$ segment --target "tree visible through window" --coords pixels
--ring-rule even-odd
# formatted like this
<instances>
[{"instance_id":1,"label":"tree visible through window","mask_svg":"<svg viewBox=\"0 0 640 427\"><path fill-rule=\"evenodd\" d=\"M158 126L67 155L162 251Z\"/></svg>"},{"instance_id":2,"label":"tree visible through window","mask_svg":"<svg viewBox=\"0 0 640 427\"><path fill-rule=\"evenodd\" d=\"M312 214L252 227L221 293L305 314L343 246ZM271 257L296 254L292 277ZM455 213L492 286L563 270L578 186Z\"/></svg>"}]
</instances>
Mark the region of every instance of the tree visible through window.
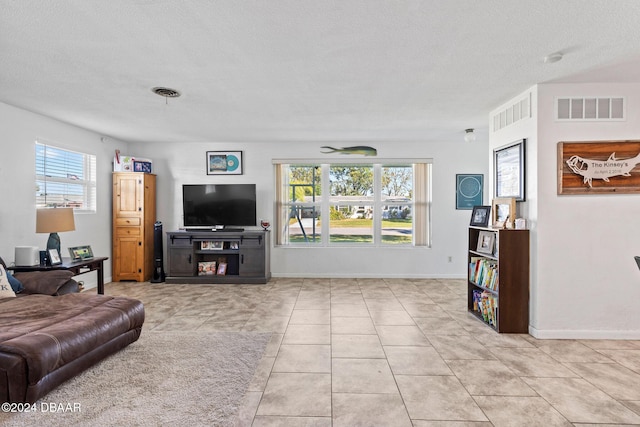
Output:
<instances>
[{"instance_id":1,"label":"tree visible through window","mask_svg":"<svg viewBox=\"0 0 640 427\"><path fill-rule=\"evenodd\" d=\"M96 211L96 156L67 150L36 142L35 147L36 195L36 208L53 207L72 207L76 210L83 211Z\"/></svg>"}]
</instances>

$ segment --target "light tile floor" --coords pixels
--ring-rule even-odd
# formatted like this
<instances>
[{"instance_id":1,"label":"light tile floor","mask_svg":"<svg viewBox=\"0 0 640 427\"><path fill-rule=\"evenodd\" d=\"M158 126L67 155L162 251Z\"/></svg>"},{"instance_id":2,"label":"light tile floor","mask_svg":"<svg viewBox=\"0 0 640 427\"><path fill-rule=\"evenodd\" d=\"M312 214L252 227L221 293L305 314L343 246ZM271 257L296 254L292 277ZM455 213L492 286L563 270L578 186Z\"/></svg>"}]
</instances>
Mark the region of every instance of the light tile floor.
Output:
<instances>
[{"instance_id":1,"label":"light tile floor","mask_svg":"<svg viewBox=\"0 0 640 427\"><path fill-rule=\"evenodd\" d=\"M412 426L417 427L454 426L582 426L640 425L640 341L588 340L538 340L528 335L498 334L466 312L466 286L464 280L410 279L274 279L266 285L174 285L124 282L106 284L107 294L127 295L141 299L146 305L146 330L269 331L274 334L243 402L237 426L376 427Z\"/></svg>"}]
</instances>

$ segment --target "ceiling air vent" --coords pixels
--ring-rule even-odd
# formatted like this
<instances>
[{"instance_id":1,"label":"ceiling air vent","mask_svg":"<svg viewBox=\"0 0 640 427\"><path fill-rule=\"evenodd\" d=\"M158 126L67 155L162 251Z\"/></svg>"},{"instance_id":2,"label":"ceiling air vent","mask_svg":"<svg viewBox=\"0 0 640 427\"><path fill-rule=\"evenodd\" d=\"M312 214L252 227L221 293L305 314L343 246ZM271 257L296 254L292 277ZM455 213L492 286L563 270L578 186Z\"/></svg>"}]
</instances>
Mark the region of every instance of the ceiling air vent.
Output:
<instances>
[{"instance_id":1,"label":"ceiling air vent","mask_svg":"<svg viewBox=\"0 0 640 427\"><path fill-rule=\"evenodd\" d=\"M531 94L529 93L524 97L493 116L493 133L503 128L511 125L523 119L530 118L531 116Z\"/></svg>"},{"instance_id":2,"label":"ceiling air vent","mask_svg":"<svg viewBox=\"0 0 640 427\"><path fill-rule=\"evenodd\" d=\"M621 97L607 97L603 98L593 97L562 97L556 99L556 120L561 121L591 121L595 120L600 121L616 121L625 120L625 98Z\"/></svg>"},{"instance_id":3,"label":"ceiling air vent","mask_svg":"<svg viewBox=\"0 0 640 427\"><path fill-rule=\"evenodd\" d=\"M154 87L153 89L152 87L152 92L160 96L162 96L166 98L175 98L180 96L182 94L178 91L170 88L162 87Z\"/></svg>"}]
</instances>

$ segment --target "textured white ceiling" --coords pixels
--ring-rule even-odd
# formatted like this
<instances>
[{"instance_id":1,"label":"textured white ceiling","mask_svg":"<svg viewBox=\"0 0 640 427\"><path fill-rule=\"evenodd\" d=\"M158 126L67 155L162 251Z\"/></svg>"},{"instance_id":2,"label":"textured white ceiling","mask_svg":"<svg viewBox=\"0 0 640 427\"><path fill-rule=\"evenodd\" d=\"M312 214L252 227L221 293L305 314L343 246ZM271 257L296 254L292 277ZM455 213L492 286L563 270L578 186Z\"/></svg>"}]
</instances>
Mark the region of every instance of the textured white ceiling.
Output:
<instances>
[{"instance_id":1,"label":"textured white ceiling","mask_svg":"<svg viewBox=\"0 0 640 427\"><path fill-rule=\"evenodd\" d=\"M285 0L0 0L0 101L127 141L410 141L445 142L461 140L465 129L471 127L488 134L488 111L535 84L549 81L640 82L640 0ZM150 92L154 86L172 87L184 93L181 98L166 100ZM565 53L562 62L543 64L543 56L559 51Z\"/></svg>"}]
</instances>

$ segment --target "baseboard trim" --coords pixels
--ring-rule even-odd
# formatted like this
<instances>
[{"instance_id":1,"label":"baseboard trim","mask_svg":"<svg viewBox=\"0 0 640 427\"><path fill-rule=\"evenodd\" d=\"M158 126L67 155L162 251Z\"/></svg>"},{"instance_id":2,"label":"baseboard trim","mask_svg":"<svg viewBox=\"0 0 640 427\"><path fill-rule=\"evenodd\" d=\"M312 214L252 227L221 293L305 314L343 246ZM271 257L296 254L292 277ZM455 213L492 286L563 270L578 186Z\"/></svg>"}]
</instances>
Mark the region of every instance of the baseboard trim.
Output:
<instances>
[{"instance_id":1,"label":"baseboard trim","mask_svg":"<svg viewBox=\"0 0 640 427\"><path fill-rule=\"evenodd\" d=\"M319 278L332 279L351 278L355 279L360 278L402 279L466 279L466 275L444 275L440 274L434 275L421 275L387 274L383 275L379 274L365 274L361 273L351 274L312 273L272 273L272 278Z\"/></svg>"},{"instance_id":2,"label":"baseboard trim","mask_svg":"<svg viewBox=\"0 0 640 427\"><path fill-rule=\"evenodd\" d=\"M584 339L607 340L640 340L640 330L539 330L530 325L529 328L529 334L538 339Z\"/></svg>"}]
</instances>

